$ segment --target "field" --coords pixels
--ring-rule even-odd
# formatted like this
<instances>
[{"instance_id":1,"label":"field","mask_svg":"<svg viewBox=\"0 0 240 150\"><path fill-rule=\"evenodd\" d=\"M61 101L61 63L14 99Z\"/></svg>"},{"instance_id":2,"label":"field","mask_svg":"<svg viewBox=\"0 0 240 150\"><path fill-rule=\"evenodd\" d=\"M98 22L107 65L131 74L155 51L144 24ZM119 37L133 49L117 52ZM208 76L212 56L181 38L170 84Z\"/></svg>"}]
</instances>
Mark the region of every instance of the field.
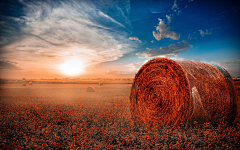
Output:
<instances>
[{"instance_id":1,"label":"field","mask_svg":"<svg viewBox=\"0 0 240 150\"><path fill-rule=\"evenodd\" d=\"M94 149L199 149L240 149L240 118L239 120L240 109L238 108L238 116L233 125L229 126L223 123L217 126L213 126L207 123L199 125L196 121L194 125L188 126L184 126L173 129L169 127L149 126L138 126L130 119L129 104L130 84L104 84L102 87L97 84L36 84L24 86L20 84L0 84L0 111L1 115L0 122L0 149ZM95 92L86 92L87 86L95 86ZM238 100L238 106L240 105Z\"/></svg>"}]
</instances>

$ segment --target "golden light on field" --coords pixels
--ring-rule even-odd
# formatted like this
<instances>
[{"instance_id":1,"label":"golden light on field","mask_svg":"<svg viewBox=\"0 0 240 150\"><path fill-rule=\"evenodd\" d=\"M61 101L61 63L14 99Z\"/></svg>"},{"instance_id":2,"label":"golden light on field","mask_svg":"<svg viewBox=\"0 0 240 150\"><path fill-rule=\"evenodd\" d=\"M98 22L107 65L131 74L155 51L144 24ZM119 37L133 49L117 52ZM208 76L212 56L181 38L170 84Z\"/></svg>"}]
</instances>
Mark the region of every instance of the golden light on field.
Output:
<instances>
[{"instance_id":1,"label":"golden light on field","mask_svg":"<svg viewBox=\"0 0 240 150\"><path fill-rule=\"evenodd\" d=\"M82 73L83 73L84 69L84 65L83 64L80 60L76 59L71 59L73 60L69 60L62 64L60 68L60 69L62 72L63 73L67 75L72 76L78 75Z\"/></svg>"}]
</instances>

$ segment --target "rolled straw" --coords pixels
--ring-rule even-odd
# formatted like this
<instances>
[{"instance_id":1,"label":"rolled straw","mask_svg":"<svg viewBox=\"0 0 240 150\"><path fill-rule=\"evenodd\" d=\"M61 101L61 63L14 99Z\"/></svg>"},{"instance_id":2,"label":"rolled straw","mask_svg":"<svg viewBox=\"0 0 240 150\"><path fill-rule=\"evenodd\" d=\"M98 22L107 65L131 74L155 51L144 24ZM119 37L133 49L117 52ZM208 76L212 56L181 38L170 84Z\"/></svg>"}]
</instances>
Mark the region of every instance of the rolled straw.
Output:
<instances>
[{"instance_id":1,"label":"rolled straw","mask_svg":"<svg viewBox=\"0 0 240 150\"><path fill-rule=\"evenodd\" d=\"M233 122L237 113L237 98L236 93L232 79L228 72L222 68L218 66L194 60L173 60L166 58L156 58L149 61L140 68L134 79L131 90L130 99L131 104L130 108L132 119L140 123L152 123L162 125L167 125L174 126L195 121L200 122L209 122L216 125L220 121L228 121L229 123Z\"/></svg>"},{"instance_id":2,"label":"rolled straw","mask_svg":"<svg viewBox=\"0 0 240 150\"><path fill-rule=\"evenodd\" d=\"M91 86L87 88L87 92L95 92L95 87Z\"/></svg>"}]
</instances>

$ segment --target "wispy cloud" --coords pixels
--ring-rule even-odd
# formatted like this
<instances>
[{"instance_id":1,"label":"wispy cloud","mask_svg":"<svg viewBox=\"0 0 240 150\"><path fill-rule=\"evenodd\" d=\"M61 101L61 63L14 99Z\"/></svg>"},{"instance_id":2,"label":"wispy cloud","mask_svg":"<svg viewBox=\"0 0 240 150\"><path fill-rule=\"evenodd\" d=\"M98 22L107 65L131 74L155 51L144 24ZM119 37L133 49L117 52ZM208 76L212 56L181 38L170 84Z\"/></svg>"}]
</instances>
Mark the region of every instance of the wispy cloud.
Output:
<instances>
[{"instance_id":1,"label":"wispy cloud","mask_svg":"<svg viewBox=\"0 0 240 150\"><path fill-rule=\"evenodd\" d=\"M99 11L99 15L104 17L108 20L113 22L123 27L126 27L124 25L119 22L118 22L114 19L106 14L102 13L104 12Z\"/></svg>"},{"instance_id":2,"label":"wispy cloud","mask_svg":"<svg viewBox=\"0 0 240 150\"><path fill-rule=\"evenodd\" d=\"M166 17L168 20L168 24L172 23L171 22L171 15L166 15Z\"/></svg>"},{"instance_id":3,"label":"wispy cloud","mask_svg":"<svg viewBox=\"0 0 240 150\"><path fill-rule=\"evenodd\" d=\"M154 10L150 10L151 13L155 14L162 13L160 11Z\"/></svg>"},{"instance_id":4,"label":"wispy cloud","mask_svg":"<svg viewBox=\"0 0 240 150\"><path fill-rule=\"evenodd\" d=\"M190 40L192 40L192 37L189 33L188 38Z\"/></svg>"},{"instance_id":5,"label":"wispy cloud","mask_svg":"<svg viewBox=\"0 0 240 150\"><path fill-rule=\"evenodd\" d=\"M161 47L158 49L152 49L146 48L149 50L147 51L136 53L136 55L142 55L146 57L144 58L149 58L157 56L163 56L172 55L176 55L181 52L185 51L189 49L189 47L191 47L193 46L187 43L189 42L185 41L182 41L183 45L182 46L181 42L178 42L178 46L177 44L172 44L166 47Z\"/></svg>"},{"instance_id":6,"label":"wispy cloud","mask_svg":"<svg viewBox=\"0 0 240 150\"><path fill-rule=\"evenodd\" d=\"M236 60L238 61L226 61L223 63L228 64L232 64L240 62L240 60Z\"/></svg>"},{"instance_id":7,"label":"wispy cloud","mask_svg":"<svg viewBox=\"0 0 240 150\"><path fill-rule=\"evenodd\" d=\"M109 69L106 71L106 75L111 76L117 76L121 77L132 76L133 74L133 73L122 71L115 70Z\"/></svg>"},{"instance_id":8,"label":"wispy cloud","mask_svg":"<svg viewBox=\"0 0 240 150\"><path fill-rule=\"evenodd\" d=\"M177 0L174 0L174 3L171 9L178 9Z\"/></svg>"},{"instance_id":9,"label":"wispy cloud","mask_svg":"<svg viewBox=\"0 0 240 150\"><path fill-rule=\"evenodd\" d=\"M16 62L14 62L7 60L0 60L0 69L6 69L19 70L23 70L21 66Z\"/></svg>"},{"instance_id":10,"label":"wispy cloud","mask_svg":"<svg viewBox=\"0 0 240 150\"><path fill-rule=\"evenodd\" d=\"M210 61L210 62L219 66L223 66L223 63L221 62L214 61Z\"/></svg>"},{"instance_id":11,"label":"wispy cloud","mask_svg":"<svg viewBox=\"0 0 240 150\"><path fill-rule=\"evenodd\" d=\"M140 43L141 43L143 42L136 37L129 37L130 40L135 40L139 42Z\"/></svg>"},{"instance_id":12,"label":"wispy cloud","mask_svg":"<svg viewBox=\"0 0 240 150\"><path fill-rule=\"evenodd\" d=\"M182 11L181 9L180 11L177 3L177 0L174 0L174 3L171 9L174 11L172 12L174 12L178 15L179 15L183 12ZM185 8L186 8L186 7L185 6Z\"/></svg>"},{"instance_id":13,"label":"wispy cloud","mask_svg":"<svg viewBox=\"0 0 240 150\"><path fill-rule=\"evenodd\" d=\"M211 32L209 32L206 28L206 32L205 32L202 30L198 30L200 33L203 38L205 36L203 35L208 35L213 33Z\"/></svg>"},{"instance_id":14,"label":"wispy cloud","mask_svg":"<svg viewBox=\"0 0 240 150\"><path fill-rule=\"evenodd\" d=\"M124 73L122 71L118 71L109 69L106 71L106 74L112 74L119 75Z\"/></svg>"},{"instance_id":15,"label":"wispy cloud","mask_svg":"<svg viewBox=\"0 0 240 150\"><path fill-rule=\"evenodd\" d=\"M111 5L105 5L105 2L99 2L97 6L95 3L82 1L61 1L57 3L51 2L34 2L34 1L25 3L23 0L22 3L24 6L24 11L22 17L11 19L20 25L19 32L11 33L18 38L12 43L7 43L7 36L0 36L0 44L2 43L6 44L1 49L6 52L14 54L20 57L41 59L41 57L45 58L48 55L50 60L54 58L63 59L66 57L77 57L87 64L94 64L102 62L111 61L115 60L127 53L133 51L134 43L128 39L131 26L128 13L130 13L129 2L126 2L124 6L122 5L118 6L118 2ZM114 13L106 13L106 9L115 9ZM7 26L15 26L12 24L8 23ZM7 32L11 30L4 30Z\"/></svg>"},{"instance_id":16,"label":"wispy cloud","mask_svg":"<svg viewBox=\"0 0 240 150\"><path fill-rule=\"evenodd\" d=\"M163 20L161 19L159 19L159 23L157 27L156 26L156 31L157 32L153 31L153 35L155 38L155 39L159 41L160 40L164 38L170 38L174 40L178 40L180 37L180 35L177 35L179 34L173 31L170 31L171 28L167 26Z\"/></svg>"}]
</instances>

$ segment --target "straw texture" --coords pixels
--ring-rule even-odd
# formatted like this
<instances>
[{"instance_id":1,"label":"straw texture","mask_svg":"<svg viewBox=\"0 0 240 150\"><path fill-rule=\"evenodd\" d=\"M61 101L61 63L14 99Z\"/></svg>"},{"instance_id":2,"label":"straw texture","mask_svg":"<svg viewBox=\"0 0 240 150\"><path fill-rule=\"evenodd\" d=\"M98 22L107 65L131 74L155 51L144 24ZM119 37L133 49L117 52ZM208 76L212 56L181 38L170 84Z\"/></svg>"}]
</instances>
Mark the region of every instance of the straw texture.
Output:
<instances>
[{"instance_id":1,"label":"straw texture","mask_svg":"<svg viewBox=\"0 0 240 150\"><path fill-rule=\"evenodd\" d=\"M190 60L173 60L166 58L156 58L149 61L140 68L134 79L131 90L130 99L131 105L130 107L132 119L140 123L152 123L162 125L176 126L181 124L186 124L194 121L203 122L211 122L212 124L216 124L220 121L226 121L230 123L234 120L237 113L237 100L236 93L232 79L228 72L221 67L203 62Z\"/></svg>"}]
</instances>

